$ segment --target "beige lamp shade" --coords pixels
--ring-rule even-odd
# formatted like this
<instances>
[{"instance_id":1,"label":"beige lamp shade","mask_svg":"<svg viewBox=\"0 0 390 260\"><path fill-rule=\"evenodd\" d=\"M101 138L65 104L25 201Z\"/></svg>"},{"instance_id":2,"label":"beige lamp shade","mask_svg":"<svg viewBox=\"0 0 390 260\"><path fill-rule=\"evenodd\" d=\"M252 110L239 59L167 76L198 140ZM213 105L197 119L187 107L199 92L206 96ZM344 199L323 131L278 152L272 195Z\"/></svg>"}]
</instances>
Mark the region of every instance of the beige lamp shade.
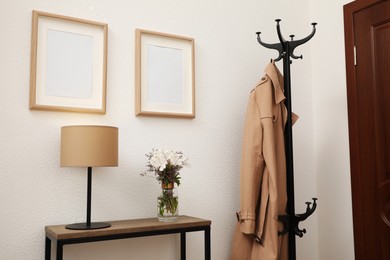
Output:
<instances>
[{"instance_id":1,"label":"beige lamp shade","mask_svg":"<svg viewBox=\"0 0 390 260\"><path fill-rule=\"evenodd\" d=\"M114 166L118 166L118 128L109 126L85 125L77 125L73 126L65 126L61 128L61 154L60 165L63 167L95 167Z\"/></svg>"}]
</instances>

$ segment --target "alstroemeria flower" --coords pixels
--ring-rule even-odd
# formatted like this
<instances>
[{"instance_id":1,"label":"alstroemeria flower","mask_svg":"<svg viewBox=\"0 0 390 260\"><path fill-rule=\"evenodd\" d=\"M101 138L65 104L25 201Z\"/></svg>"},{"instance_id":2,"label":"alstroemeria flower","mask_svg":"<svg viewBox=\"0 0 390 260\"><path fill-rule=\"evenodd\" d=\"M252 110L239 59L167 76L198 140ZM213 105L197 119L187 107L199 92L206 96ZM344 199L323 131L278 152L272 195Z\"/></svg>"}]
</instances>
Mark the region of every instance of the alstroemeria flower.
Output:
<instances>
[{"instance_id":1,"label":"alstroemeria flower","mask_svg":"<svg viewBox=\"0 0 390 260\"><path fill-rule=\"evenodd\" d=\"M154 172L158 181L162 183L175 183L178 185L180 184L180 180L179 171L185 166L189 166L188 162L188 158L184 156L182 152L176 152L171 150L161 149L152 149L152 152L145 155L149 158L148 161L148 172ZM147 172L143 174L145 176Z\"/></svg>"}]
</instances>

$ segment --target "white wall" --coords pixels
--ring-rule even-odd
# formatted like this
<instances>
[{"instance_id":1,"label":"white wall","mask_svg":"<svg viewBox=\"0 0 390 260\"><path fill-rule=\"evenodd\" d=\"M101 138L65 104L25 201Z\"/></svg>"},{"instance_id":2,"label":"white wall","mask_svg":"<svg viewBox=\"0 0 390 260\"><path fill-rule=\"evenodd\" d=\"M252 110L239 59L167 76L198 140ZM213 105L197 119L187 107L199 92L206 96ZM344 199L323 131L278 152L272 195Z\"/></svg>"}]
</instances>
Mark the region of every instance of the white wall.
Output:
<instances>
[{"instance_id":1,"label":"white wall","mask_svg":"<svg viewBox=\"0 0 390 260\"><path fill-rule=\"evenodd\" d=\"M319 196L319 207L316 213L301 226L309 231L302 239L297 238L298 260L353 259L352 234L346 121L345 80L343 62L341 3L321 3L311 6L308 0L297 3L290 1L264 1L202 0L185 1L87 0L33 0L0 0L1 43L0 48L0 119L0 170L0 260L44 259L44 226L84 221L85 215L85 169L67 169L59 167L59 138L61 126L73 124L102 124L118 126L120 131L120 165L116 168L94 168L92 215L93 220L109 220L155 216L155 197L159 189L155 179L138 176L145 170L146 158L144 154L157 147L181 150L190 158L191 167L182 171L182 184L180 188L180 213L212 220L212 258L218 260L228 259L238 203L239 179L239 167L243 121L248 95L269 60L276 55L275 51L265 49L256 42L255 31L262 31L263 41L277 42L274 19L282 18L282 30L286 36L296 33L296 38L302 38L311 32L311 18L320 23L317 35L311 42L296 50L296 54L304 54L304 60L294 61L292 67L293 105L300 118L294 129L297 213L304 211L304 202L315 196ZM28 110L31 25L31 13L33 9L109 23L107 115L98 115ZM197 114L195 120L134 117L134 31L139 28L195 37L196 65L196 98ZM166 236L65 246L65 259L155 259L156 254L163 260L179 259L175 236ZM199 260L198 250L203 250L202 233L188 235L188 259ZM332 38L328 56L322 50ZM328 69L335 72L332 76L324 72Z\"/></svg>"},{"instance_id":2,"label":"white wall","mask_svg":"<svg viewBox=\"0 0 390 260\"><path fill-rule=\"evenodd\" d=\"M351 1L343 0L325 2L317 1L311 5L311 14L319 23L319 29L311 52L313 60L311 73L314 92L313 101L315 138L314 146L318 192L319 196L318 223L319 235L318 240L321 259L354 259L353 244L353 233L350 176L347 107L345 65L344 42L343 5Z\"/></svg>"}]
</instances>

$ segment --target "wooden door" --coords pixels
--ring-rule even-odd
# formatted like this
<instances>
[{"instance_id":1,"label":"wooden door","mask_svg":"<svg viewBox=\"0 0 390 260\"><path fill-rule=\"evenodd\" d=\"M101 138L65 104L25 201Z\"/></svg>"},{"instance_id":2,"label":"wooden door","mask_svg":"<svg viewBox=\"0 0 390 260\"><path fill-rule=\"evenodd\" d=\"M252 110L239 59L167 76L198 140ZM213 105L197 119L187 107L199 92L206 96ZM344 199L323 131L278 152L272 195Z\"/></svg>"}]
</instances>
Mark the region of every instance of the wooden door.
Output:
<instances>
[{"instance_id":1,"label":"wooden door","mask_svg":"<svg viewBox=\"0 0 390 260\"><path fill-rule=\"evenodd\" d=\"M351 172L355 250L355 256L357 260L390 260L390 254L390 1L370 0L358 0L344 6L345 45L346 57L348 106Z\"/></svg>"}]
</instances>

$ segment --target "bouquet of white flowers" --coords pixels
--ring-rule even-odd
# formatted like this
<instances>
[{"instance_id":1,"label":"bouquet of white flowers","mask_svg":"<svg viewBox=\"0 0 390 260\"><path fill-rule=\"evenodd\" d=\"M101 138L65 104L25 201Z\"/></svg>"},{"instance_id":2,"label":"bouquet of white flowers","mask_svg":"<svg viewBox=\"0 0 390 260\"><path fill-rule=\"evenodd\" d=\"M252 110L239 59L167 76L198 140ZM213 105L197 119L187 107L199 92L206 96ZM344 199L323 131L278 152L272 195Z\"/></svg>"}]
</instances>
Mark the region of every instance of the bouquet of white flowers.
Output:
<instances>
[{"instance_id":1,"label":"bouquet of white flowers","mask_svg":"<svg viewBox=\"0 0 390 260\"><path fill-rule=\"evenodd\" d=\"M185 166L189 166L188 162L188 158L184 156L182 152L175 151L163 149L152 149L151 153L145 155L148 157L148 165L147 163L148 170L141 175L145 176L149 171L155 174L157 180L163 185L167 185L175 183L180 186L180 178L179 171Z\"/></svg>"}]
</instances>

